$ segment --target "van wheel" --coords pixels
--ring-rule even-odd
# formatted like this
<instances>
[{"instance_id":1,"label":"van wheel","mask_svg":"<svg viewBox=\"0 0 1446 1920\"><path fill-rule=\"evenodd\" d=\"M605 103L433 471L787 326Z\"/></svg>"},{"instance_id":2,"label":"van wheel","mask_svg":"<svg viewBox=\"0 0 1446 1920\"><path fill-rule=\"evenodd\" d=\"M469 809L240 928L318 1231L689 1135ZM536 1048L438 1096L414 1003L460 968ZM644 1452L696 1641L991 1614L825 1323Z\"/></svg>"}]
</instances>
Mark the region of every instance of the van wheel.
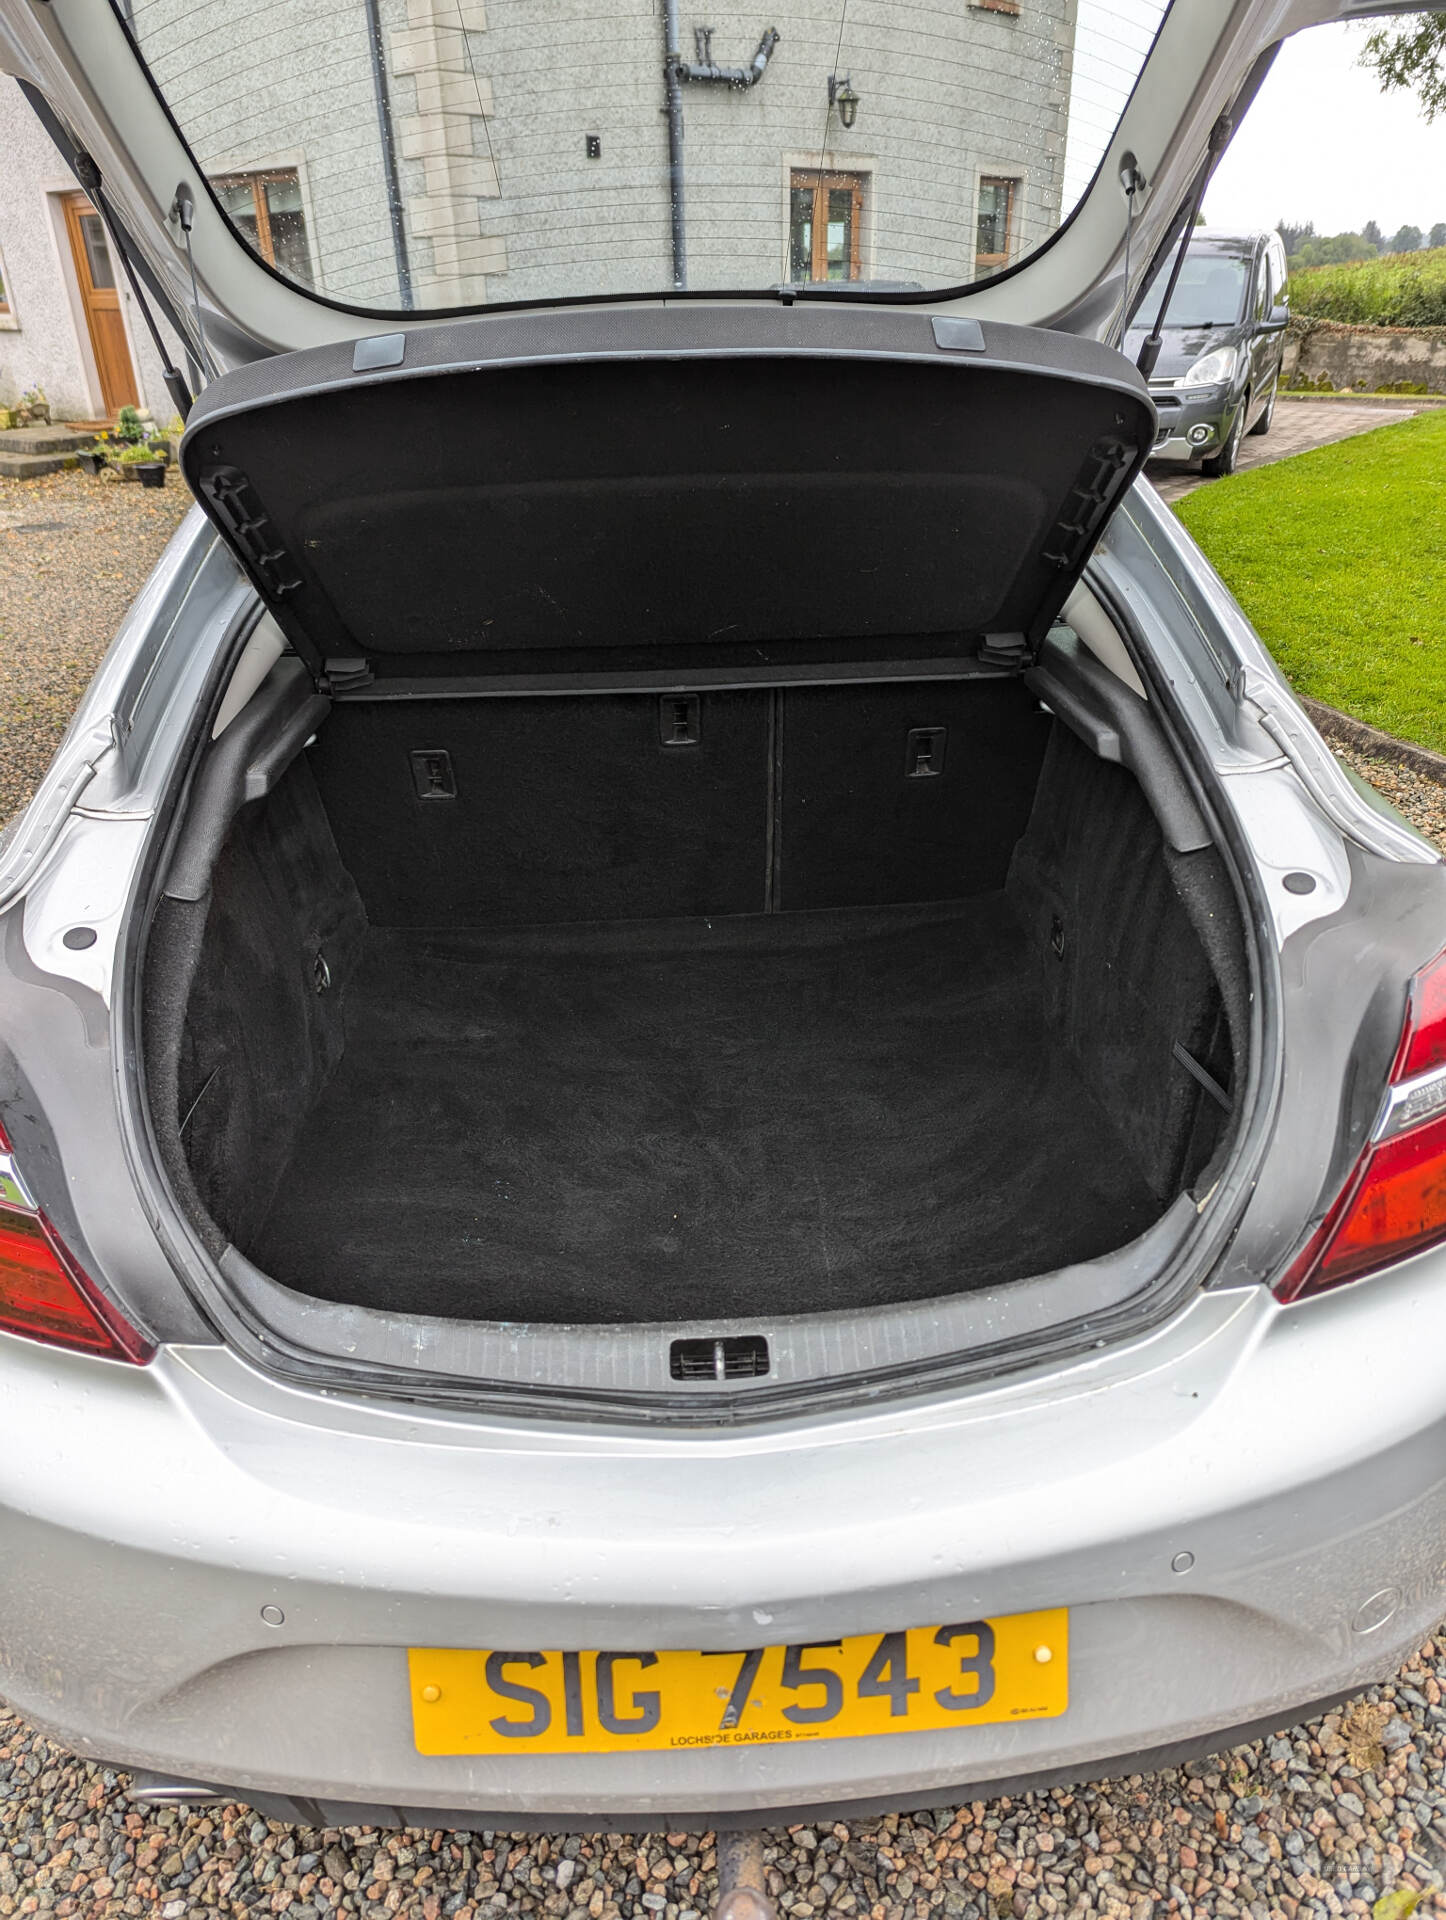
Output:
<instances>
[{"instance_id":1,"label":"van wheel","mask_svg":"<svg viewBox=\"0 0 1446 1920\"><path fill-rule=\"evenodd\" d=\"M1217 455L1203 459L1201 463L1201 473L1211 478L1226 477L1235 471L1241 441L1243 437L1249 402L1249 395L1243 398L1227 440Z\"/></svg>"},{"instance_id":2,"label":"van wheel","mask_svg":"<svg viewBox=\"0 0 1446 1920\"><path fill-rule=\"evenodd\" d=\"M1262 436L1270 432L1278 388L1278 378L1272 386L1269 398L1260 416L1249 430L1252 435Z\"/></svg>"}]
</instances>

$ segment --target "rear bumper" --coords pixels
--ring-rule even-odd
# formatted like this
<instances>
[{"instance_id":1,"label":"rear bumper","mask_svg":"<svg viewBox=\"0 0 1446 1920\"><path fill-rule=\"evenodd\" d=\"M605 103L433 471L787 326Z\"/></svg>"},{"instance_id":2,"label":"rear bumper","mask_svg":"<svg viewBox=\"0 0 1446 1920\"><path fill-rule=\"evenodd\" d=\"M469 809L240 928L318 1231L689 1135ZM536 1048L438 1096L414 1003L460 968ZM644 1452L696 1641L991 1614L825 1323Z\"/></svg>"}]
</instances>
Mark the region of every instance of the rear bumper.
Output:
<instances>
[{"instance_id":1,"label":"rear bumper","mask_svg":"<svg viewBox=\"0 0 1446 1920\"><path fill-rule=\"evenodd\" d=\"M170 1350L144 1371L0 1340L9 1441L0 1460L0 1695L75 1750L121 1764L223 1785L280 1813L384 1821L444 1808L458 1823L629 1827L775 1818L785 1810L941 1802L1000 1786L1108 1774L1126 1757L1206 1749L1382 1677L1439 1623L1446 1600L1446 1258L1433 1255L1288 1311L1256 1292L1204 1295L1152 1338L1044 1380L1019 1380L990 1392L775 1430L683 1435L535 1427L323 1400L266 1382L220 1349ZM1061 1719L762 1749L454 1759L419 1756L410 1737L405 1646L738 1648L1061 1605L1072 1608L1071 1706Z\"/></svg>"},{"instance_id":2,"label":"rear bumper","mask_svg":"<svg viewBox=\"0 0 1446 1920\"><path fill-rule=\"evenodd\" d=\"M133 1774L127 1797L138 1805L205 1805L246 1801L266 1817L316 1828L366 1825L492 1832L516 1819L515 1811L355 1802L232 1788L222 1784L185 1781L142 1771ZM930 1789L924 1797L928 1806L949 1806L1080 1784L1091 1779L1155 1772L1240 1746L1279 1731L1283 1724L1278 1714L1189 1739L1112 1757L1105 1769L1086 1762ZM854 1800L721 1810L706 1823L741 1829L864 1818L895 1810L919 1810L920 1793L893 1791ZM628 1831L674 1831L700 1827L699 1812L650 1809L643 1817L628 1816ZM527 1825L534 1831L574 1831L582 1824L580 1815L527 1815ZM1315 1719L1347 1696L1335 1695L1301 1706L1294 1718Z\"/></svg>"}]
</instances>

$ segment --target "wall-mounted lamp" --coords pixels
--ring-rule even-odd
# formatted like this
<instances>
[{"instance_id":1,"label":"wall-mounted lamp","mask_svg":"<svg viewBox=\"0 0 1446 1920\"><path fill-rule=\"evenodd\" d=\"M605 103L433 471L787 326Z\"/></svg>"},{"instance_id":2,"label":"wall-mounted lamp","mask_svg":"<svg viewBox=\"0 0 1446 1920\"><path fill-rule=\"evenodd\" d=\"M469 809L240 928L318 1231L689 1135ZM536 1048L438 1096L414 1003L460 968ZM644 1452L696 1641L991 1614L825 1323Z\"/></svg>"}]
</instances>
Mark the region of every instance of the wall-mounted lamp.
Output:
<instances>
[{"instance_id":1,"label":"wall-mounted lamp","mask_svg":"<svg viewBox=\"0 0 1446 1920\"><path fill-rule=\"evenodd\" d=\"M835 75L830 75L828 83L828 95L830 106L836 110L842 127L846 130L852 129L856 118L860 97L852 86L850 77L846 76L841 80Z\"/></svg>"}]
</instances>

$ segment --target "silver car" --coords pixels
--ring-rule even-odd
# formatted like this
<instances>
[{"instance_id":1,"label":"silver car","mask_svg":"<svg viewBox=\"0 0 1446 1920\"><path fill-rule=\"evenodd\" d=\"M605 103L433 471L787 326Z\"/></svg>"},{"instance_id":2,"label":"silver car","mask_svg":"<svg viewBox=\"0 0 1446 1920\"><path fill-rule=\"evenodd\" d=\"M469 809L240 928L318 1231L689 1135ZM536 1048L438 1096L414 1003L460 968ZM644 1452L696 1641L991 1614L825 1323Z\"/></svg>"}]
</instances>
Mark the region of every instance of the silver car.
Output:
<instances>
[{"instance_id":1,"label":"silver car","mask_svg":"<svg viewBox=\"0 0 1446 1920\"><path fill-rule=\"evenodd\" d=\"M35 799L0 848L0 1695L67 1747L128 1769L152 1799L234 1795L280 1818L469 1827L695 1827L954 1800L1156 1765L1278 1728L1389 1673L1446 1613L1446 884L1435 852L1340 770L1215 574L1139 475L1158 428L1145 377L1111 343L1179 239L1280 35L1372 8L1339 0L856 8L799 0L765 37L744 13L688 36L676 10L178 1L0 0L0 52L76 172L167 358L195 507L125 621Z\"/></svg>"}]
</instances>

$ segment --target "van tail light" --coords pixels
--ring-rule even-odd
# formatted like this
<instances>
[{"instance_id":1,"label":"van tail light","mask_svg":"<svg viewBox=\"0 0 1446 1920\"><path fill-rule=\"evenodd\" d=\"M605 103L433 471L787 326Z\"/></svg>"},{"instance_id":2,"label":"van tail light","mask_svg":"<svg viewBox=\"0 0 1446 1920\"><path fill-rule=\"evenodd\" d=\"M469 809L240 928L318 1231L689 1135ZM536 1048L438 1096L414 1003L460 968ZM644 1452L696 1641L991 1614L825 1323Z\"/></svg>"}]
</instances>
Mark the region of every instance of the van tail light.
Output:
<instances>
[{"instance_id":1,"label":"van tail light","mask_svg":"<svg viewBox=\"0 0 1446 1920\"><path fill-rule=\"evenodd\" d=\"M0 1329L47 1344L108 1358L145 1365L153 1356L154 1347L103 1298L80 1269L39 1209L34 1205L16 1167L8 1139L0 1129Z\"/></svg>"},{"instance_id":2,"label":"van tail light","mask_svg":"<svg viewBox=\"0 0 1446 1920\"><path fill-rule=\"evenodd\" d=\"M1412 980L1402 1037L1372 1137L1322 1224L1273 1290L1286 1302L1317 1294L1446 1240L1446 955L1442 954Z\"/></svg>"}]
</instances>

